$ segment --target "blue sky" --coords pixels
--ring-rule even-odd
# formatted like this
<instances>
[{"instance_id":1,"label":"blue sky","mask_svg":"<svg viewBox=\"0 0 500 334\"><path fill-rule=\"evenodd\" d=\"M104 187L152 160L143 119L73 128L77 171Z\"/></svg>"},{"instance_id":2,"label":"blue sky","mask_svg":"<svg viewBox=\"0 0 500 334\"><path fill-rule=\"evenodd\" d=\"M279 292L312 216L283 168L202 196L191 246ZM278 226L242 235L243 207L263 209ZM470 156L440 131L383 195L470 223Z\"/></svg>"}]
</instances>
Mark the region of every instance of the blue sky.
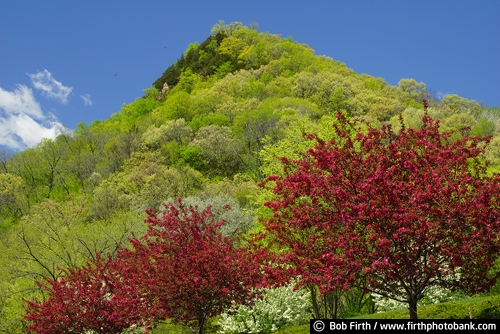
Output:
<instances>
[{"instance_id":1,"label":"blue sky","mask_svg":"<svg viewBox=\"0 0 500 334\"><path fill-rule=\"evenodd\" d=\"M190 43L204 41L209 35L211 27L220 20L229 22L257 23L260 31L290 37L313 48L317 55L326 55L342 62L357 72L384 78L390 85L396 85L401 78L412 78L425 84L439 95L454 94L492 106L500 106L500 0L322 0L300 1L291 0L213 1L106 0L64 1L0 0L0 144L17 151L34 146L42 137L54 137L62 127L74 129L79 122L90 123L95 120L107 119L123 105L137 99L182 54Z\"/></svg>"}]
</instances>

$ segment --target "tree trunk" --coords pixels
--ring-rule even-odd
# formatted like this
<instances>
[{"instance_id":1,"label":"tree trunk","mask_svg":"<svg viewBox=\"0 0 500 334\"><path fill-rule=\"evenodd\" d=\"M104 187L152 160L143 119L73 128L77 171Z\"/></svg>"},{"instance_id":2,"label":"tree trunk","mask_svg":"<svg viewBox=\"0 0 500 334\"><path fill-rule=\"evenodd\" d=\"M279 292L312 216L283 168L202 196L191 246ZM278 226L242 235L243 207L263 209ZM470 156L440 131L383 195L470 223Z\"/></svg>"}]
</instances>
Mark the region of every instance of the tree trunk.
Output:
<instances>
[{"instance_id":1,"label":"tree trunk","mask_svg":"<svg viewBox=\"0 0 500 334\"><path fill-rule=\"evenodd\" d=\"M408 301L409 307L410 319L418 319L417 310L417 304L418 300L416 297L412 296L411 296Z\"/></svg>"},{"instance_id":2,"label":"tree trunk","mask_svg":"<svg viewBox=\"0 0 500 334\"><path fill-rule=\"evenodd\" d=\"M317 319L321 319L319 307L317 300L317 296L316 287L314 286L309 286L309 289L311 293L311 297L314 315L314 318Z\"/></svg>"},{"instance_id":3,"label":"tree trunk","mask_svg":"<svg viewBox=\"0 0 500 334\"><path fill-rule=\"evenodd\" d=\"M199 317L198 318L198 332L197 330L196 334L202 334L203 332L204 323L206 318L206 316L204 315Z\"/></svg>"},{"instance_id":4,"label":"tree trunk","mask_svg":"<svg viewBox=\"0 0 500 334\"><path fill-rule=\"evenodd\" d=\"M313 308L314 318L317 319L328 318L333 319L337 319L338 309L338 301L339 299L336 291L328 292L321 296L321 300L318 301L318 292L315 286L308 286L311 293L311 299Z\"/></svg>"},{"instance_id":5,"label":"tree trunk","mask_svg":"<svg viewBox=\"0 0 500 334\"><path fill-rule=\"evenodd\" d=\"M338 309L338 299L339 299L337 291L332 291L327 293L323 296L325 311L325 313L324 311L326 317L332 319L337 319Z\"/></svg>"}]
</instances>

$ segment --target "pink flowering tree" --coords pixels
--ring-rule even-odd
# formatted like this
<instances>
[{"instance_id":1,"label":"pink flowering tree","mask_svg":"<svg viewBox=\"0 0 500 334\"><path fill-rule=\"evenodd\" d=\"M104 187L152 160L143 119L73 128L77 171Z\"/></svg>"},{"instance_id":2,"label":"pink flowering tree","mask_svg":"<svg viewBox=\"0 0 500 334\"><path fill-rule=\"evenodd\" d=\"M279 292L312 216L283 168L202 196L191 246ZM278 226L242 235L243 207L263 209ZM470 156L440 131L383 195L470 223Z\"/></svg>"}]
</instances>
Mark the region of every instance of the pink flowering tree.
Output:
<instances>
[{"instance_id":1,"label":"pink flowering tree","mask_svg":"<svg viewBox=\"0 0 500 334\"><path fill-rule=\"evenodd\" d=\"M207 318L217 315L233 303L246 304L252 300L252 288L259 285L262 280L258 259L233 236L224 236L219 230L224 221L215 221L209 206L201 211L194 207L185 207L179 198L177 205L166 205L160 216L157 210L148 210L148 232L142 237L130 240L132 246L120 248L115 258L103 261L99 258L83 267L69 269L57 280L49 280L40 284L47 297L44 301L27 301L25 318L29 323L29 328L32 332L42 334L75 333L121 333L124 329L141 331L150 329L152 325L167 318L190 327L197 333L202 333Z\"/></svg>"},{"instance_id":2,"label":"pink flowering tree","mask_svg":"<svg viewBox=\"0 0 500 334\"><path fill-rule=\"evenodd\" d=\"M431 285L473 293L488 290L499 275L491 275L491 268L500 255L500 179L499 175L489 176L479 158L489 138L465 138L453 141L449 139L451 134L439 132L439 123L425 114L422 129L404 129L395 134L389 127L361 129L361 124L338 114L339 123L334 125L336 137L327 142L314 135L305 135L316 142L315 147L310 149L298 160L282 158L285 176L270 176L262 185L273 190L275 198L265 204L274 211L273 217L264 223L266 237L277 251L277 261L288 264L293 274L301 277L303 285L316 285L322 294L341 289L348 289L361 279L365 282L363 289L408 304L411 319L417 319L417 303Z\"/></svg>"},{"instance_id":3,"label":"pink flowering tree","mask_svg":"<svg viewBox=\"0 0 500 334\"><path fill-rule=\"evenodd\" d=\"M167 205L159 217L157 211L151 210L147 211L149 216L145 221L149 224L148 233L143 237L132 241L132 249L123 249L119 254L119 269L123 278L123 286L117 299L122 306L123 317L132 312L140 312L142 319L162 320L169 318L189 326L197 333L202 333L206 319L219 314L233 302L245 304L250 300L252 288L261 282L259 264L247 249L235 244L236 237L222 235L220 228L223 222L214 219L209 207L200 211L194 207L185 207L179 198L177 205ZM133 305L145 304L138 311Z\"/></svg>"},{"instance_id":4,"label":"pink flowering tree","mask_svg":"<svg viewBox=\"0 0 500 334\"><path fill-rule=\"evenodd\" d=\"M116 284L117 276L112 274L110 267L111 262L103 260L98 256L95 261L89 262L86 266L68 269L56 280L49 279L38 283L47 294L45 300L26 301L26 312L24 317L29 323L28 330L34 333L43 334L82 333L88 332L97 333L120 333L125 329L130 328L138 319L132 320L130 316L126 319L120 317L116 314L117 309L112 297L120 286Z\"/></svg>"}]
</instances>

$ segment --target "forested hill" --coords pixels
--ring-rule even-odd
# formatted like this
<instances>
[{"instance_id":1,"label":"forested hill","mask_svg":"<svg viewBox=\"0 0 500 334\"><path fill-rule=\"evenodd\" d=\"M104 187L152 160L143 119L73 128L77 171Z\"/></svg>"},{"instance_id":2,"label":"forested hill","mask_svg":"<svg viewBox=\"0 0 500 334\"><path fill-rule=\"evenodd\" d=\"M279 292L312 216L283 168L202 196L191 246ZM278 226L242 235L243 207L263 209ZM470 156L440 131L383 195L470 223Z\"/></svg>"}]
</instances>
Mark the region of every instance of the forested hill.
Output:
<instances>
[{"instance_id":1,"label":"forested hill","mask_svg":"<svg viewBox=\"0 0 500 334\"><path fill-rule=\"evenodd\" d=\"M442 132L470 127L469 135L493 135L484 157L494 169L500 165L500 109L486 107L457 95L447 95L439 100L429 93L425 83L402 77L397 86L390 85L382 78L356 73L341 62L330 57L318 55L307 45L269 33L262 33L237 23L215 25L204 42L190 44L175 63L170 65L140 96L106 120L88 124L80 123L74 133L63 133L54 140L45 140L37 146L11 156L0 154L0 267L6 269L0 272L0 331L13 332L23 326L21 300L37 292L33 280L42 277L56 278L63 268L81 264L99 253L111 253L133 233L143 233L144 209L181 197L189 204L213 205L215 211L228 203L232 209L224 214L230 226L245 231L254 227L257 216L266 214L262 204L267 195L255 186L265 176L282 172L277 156L293 157L311 144L302 137L303 132L316 133L325 138L332 135L332 125L337 111L366 120L376 127L390 123L395 131L401 127L400 114L406 127L420 127L423 113L422 100L429 100L428 115L440 121ZM454 136L459 137L464 133L459 131Z\"/></svg>"}]
</instances>

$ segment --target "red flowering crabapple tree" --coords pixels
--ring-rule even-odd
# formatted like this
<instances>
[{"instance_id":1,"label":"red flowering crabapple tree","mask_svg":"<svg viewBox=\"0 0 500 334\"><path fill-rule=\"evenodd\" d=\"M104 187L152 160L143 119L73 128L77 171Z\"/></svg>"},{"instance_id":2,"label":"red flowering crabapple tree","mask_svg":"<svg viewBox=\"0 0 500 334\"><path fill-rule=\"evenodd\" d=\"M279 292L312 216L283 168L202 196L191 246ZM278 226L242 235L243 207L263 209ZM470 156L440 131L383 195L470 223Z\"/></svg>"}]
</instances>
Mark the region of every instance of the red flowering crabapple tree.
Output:
<instances>
[{"instance_id":1,"label":"red flowering crabapple tree","mask_svg":"<svg viewBox=\"0 0 500 334\"><path fill-rule=\"evenodd\" d=\"M209 206L201 211L191 206L185 207L179 198L177 205L168 204L159 217L158 210L148 210L148 232L144 237L133 240L131 249L122 249L119 254L119 269L123 278L123 285L119 295L120 303L124 318L131 312L140 313L143 319L165 320L169 318L189 326L197 333L202 333L206 319L219 314L233 302L245 304L251 300L252 288L261 281L258 261L252 258L252 254L245 248L235 246L236 236L223 236L219 229L224 221L215 221ZM145 305L137 310L134 305Z\"/></svg>"},{"instance_id":2,"label":"red flowering crabapple tree","mask_svg":"<svg viewBox=\"0 0 500 334\"><path fill-rule=\"evenodd\" d=\"M411 319L417 319L417 303L423 296L428 287L437 286L474 293L486 290L496 281L498 274L491 275L491 268L500 255L500 179L499 175L489 176L479 158L483 151L482 146L489 138L471 137L453 141L449 139L452 134L439 132L439 122L424 114L422 129L404 129L395 134L388 126L379 130L348 119L339 112L335 138L325 141L314 135L305 135L310 139L316 141L316 145L296 160L282 158L285 176L270 176L261 186L272 188L275 198L264 204L273 210L273 217L264 223L266 237L271 238L275 247L279 247L278 260L294 268L293 274L302 277L302 285L316 285L322 294L341 289L349 289L356 280L363 279L365 290L408 304Z\"/></svg>"},{"instance_id":3,"label":"red flowering crabapple tree","mask_svg":"<svg viewBox=\"0 0 500 334\"><path fill-rule=\"evenodd\" d=\"M224 221L215 221L209 206L201 211L191 206L185 207L179 198L177 205L166 205L160 217L158 210L148 210L148 231L143 237L130 240L130 247L120 247L115 258L103 261L99 258L83 267L69 269L57 280L48 280L39 284L47 293L46 301L27 301L25 319L30 323L29 328L32 332L42 334L77 333L121 333L124 329L141 331L150 329L155 323L168 319L188 325L195 332L202 333L206 319L219 314L233 303L246 304L252 300L252 288L262 281L259 263L248 249L236 244L238 240L236 236L224 236L219 230Z\"/></svg>"},{"instance_id":4,"label":"red flowering crabapple tree","mask_svg":"<svg viewBox=\"0 0 500 334\"><path fill-rule=\"evenodd\" d=\"M118 318L115 312L116 306L112 298L116 289L115 278L109 269L110 261L104 261L98 256L95 261L89 262L86 266L68 269L56 280L48 280L38 283L47 294L47 298L43 301L26 301L26 312L24 317L29 323L28 330L34 333L43 334L82 333L120 333L125 329L130 328L134 323Z\"/></svg>"}]
</instances>

